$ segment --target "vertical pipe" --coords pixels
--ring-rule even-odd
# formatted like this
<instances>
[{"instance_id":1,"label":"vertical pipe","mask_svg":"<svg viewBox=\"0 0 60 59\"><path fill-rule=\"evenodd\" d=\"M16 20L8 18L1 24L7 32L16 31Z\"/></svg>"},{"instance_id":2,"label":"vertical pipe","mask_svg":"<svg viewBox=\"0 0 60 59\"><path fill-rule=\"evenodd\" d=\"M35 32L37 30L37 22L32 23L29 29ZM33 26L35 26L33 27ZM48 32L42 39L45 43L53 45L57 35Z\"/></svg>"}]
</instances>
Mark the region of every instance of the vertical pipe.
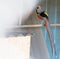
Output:
<instances>
[{"instance_id":1,"label":"vertical pipe","mask_svg":"<svg viewBox=\"0 0 60 59\"><path fill-rule=\"evenodd\" d=\"M57 20L57 0L55 0L55 25ZM54 43L55 43L55 45L56 45L56 26L54 31ZM57 55L56 56L54 55L55 57L57 57ZM55 46L56 47L56 46ZM57 52L56 52L57 53Z\"/></svg>"},{"instance_id":2,"label":"vertical pipe","mask_svg":"<svg viewBox=\"0 0 60 59\"><path fill-rule=\"evenodd\" d=\"M57 0L55 0L55 23L56 25L57 13ZM54 37L54 41L56 37L56 28L55 26Z\"/></svg>"},{"instance_id":3,"label":"vertical pipe","mask_svg":"<svg viewBox=\"0 0 60 59\"><path fill-rule=\"evenodd\" d=\"M47 0L46 1L46 12L47 10Z\"/></svg>"},{"instance_id":4,"label":"vertical pipe","mask_svg":"<svg viewBox=\"0 0 60 59\"><path fill-rule=\"evenodd\" d=\"M45 38L46 40L46 35L47 33L45 29L45 31ZM46 1L46 12L47 10L47 0Z\"/></svg>"}]
</instances>

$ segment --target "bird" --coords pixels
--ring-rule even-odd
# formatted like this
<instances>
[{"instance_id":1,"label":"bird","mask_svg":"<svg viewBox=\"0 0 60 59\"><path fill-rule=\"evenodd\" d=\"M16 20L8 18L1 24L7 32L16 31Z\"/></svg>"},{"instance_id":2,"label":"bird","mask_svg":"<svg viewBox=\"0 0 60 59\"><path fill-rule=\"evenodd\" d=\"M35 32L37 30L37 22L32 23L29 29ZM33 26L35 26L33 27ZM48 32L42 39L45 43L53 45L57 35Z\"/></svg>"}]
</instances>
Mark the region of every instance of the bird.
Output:
<instances>
[{"instance_id":1,"label":"bird","mask_svg":"<svg viewBox=\"0 0 60 59\"><path fill-rule=\"evenodd\" d=\"M44 22L44 26L46 26L46 30L48 30L48 27L50 19L49 20L48 13L46 11L42 10L41 6L39 4L36 9L36 13L37 17L39 20L43 20Z\"/></svg>"},{"instance_id":2,"label":"bird","mask_svg":"<svg viewBox=\"0 0 60 59\"><path fill-rule=\"evenodd\" d=\"M36 9L37 18L40 20L43 20L44 22L44 26L46 26L46 29L48 33L48 35L50 39L51 46L52 50L53 53L51 53L56 55L54 56L58 55L56 53L56 46L55 45L53 36L50 29L49 23L50 19L49 20L48 13L46 11L42 10L41 6L39 4Z\"/></svg>"}]
</instances>

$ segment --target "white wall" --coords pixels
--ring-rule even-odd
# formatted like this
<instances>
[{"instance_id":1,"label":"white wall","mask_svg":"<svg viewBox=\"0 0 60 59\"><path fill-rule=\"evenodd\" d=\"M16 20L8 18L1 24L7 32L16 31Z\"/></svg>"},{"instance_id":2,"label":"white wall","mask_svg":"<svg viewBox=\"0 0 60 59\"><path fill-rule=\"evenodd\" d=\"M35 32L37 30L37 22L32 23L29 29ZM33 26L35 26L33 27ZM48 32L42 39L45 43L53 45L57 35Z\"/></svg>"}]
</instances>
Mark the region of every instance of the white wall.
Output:
<instances>
[{"instance_id":1,"label":"white wall","mask_svg":"<svg viewBox=\"0 0 60 59\"><path fill-rule=\"evenodd\" d=\"M39 0L0 0L0 36L4 37L3 36L6 36L7 35L6 32L9 33L9 31L10 29L5 28L6 25L8 28L9 26L11 27L11 26L15 26L17 23L19 18L20 23L21 24L21 19L23 21L22 19L24 19L27 18L30 15L31 12L34 8L33 8L35 6L36 3L35 2ZM32 50L31 50L32 52L31 52L31 56L33 54L33 56L32 56L34 59L40 59L41 58L41 59L44 59L45 58L45 59L49 59L49 56L45 42L44 41L41 33L41 31L40 31L41 29L40 28L38 29L38 28L35 28L35 29L30 28L29 30L28 29L26 29L26 32L28 32L29 33L29 30L30 30L30 32L32 32L34 35L32 36L32 40L31 40L31 48ZM5 48L5 46L4 46L4 42L5 44L8 45L8 43L5 42L5 40L2 39L3 41L2 41L3 43L1 43L1 50L3 51L1 53L3 52L3 54L0 55L3 55L5 51L6 52L7 45L6 48ZM32 20L30 20L32 22L35 23L35 21L34 21L37 18L33 17L35 19L32 21ZM4 57L1 56L1 58L3 59L5 56ZM29 23L29 18L27 22ZM3 49L5 48L5 50L2 50ZM17 29L15 31L18 31ZM13 47L15 47L15 45ZM42 46L40 47L40 45ZM20 28L19 31L20 31ZM43 47L41 48L41 47ZM45 51L43 52L43 51ZM34 14L35 15L35 14ZM31 29L31 30L30 29ZM24 30L25 31L25 30ZM12 42L13 43L13 42ZM41 43L42 42L42 43ZM12 45L12 44L11 44ZM3 47L2 46L3 46ZM11 47L11 46L10 46ZM9 53L10 53L10 52ZM11 52L12 53L12 52ZM45 54L44 54L45 53ZM47 56L48 56L48 57ZM12 58L12 57L11 57ZM9 58L8 58L9 59ZM14 59L14 58L13 59Z\"/></svg>"},{"instance_id":2,"label":"white wall","mask_svg":"<svg viewBox=\"0 0 60 59\"><path fill-rule=\"evenodd\" d=\"M0 39L0 59L29 59L30 57L30 44L31 36L29 35L25 36L21 36L15 37L1 38Z\"/></svg>"},{"instance_id":3,"label":"white wall","mask_svg":"<svg viewBox=\"0 0 60 59\"><path fill-rule=\"evenodd\" d=\"M8 27L11 26L15 26L17 23L19 18L20 25L23 17L24 19L28 17L34 8L35 4L36 6L37 0L0 0L0 36L5 36L6 35L6 31L9 31L5 29L7 28L3 28L6 26Z\"/></svg>"}]
</instances>

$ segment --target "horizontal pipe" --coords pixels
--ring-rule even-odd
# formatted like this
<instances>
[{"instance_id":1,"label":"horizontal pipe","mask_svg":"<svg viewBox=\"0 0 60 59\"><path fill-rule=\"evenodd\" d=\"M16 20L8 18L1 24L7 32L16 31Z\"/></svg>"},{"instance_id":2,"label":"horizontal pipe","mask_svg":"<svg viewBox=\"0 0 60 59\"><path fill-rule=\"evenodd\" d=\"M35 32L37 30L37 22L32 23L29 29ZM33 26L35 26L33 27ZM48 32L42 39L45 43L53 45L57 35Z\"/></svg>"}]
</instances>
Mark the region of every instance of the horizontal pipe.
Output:
<instances>
[{"instance_id":1,"label":"horizontal pipe","mask_svg":"<svg viewBox=\"0 0 60 59\"><path fill-rule=\"evenodd\" d=\"M32 25L25 25L13 26L0 26L0 28L25 28L36 27L43 27L43 24L34 24ZM50 24L50 26L60 26L60 24Z\"/></svg>"},{"instance_id":2,"label":"horizontal pipe","mask_svg":"<svg viewBox=\"0 0 60 59\"><path fill-rule=\"evenodd\" d=\"M50 26L60 26L60 24L50 24Z\"/></svg>"}]
</instances>

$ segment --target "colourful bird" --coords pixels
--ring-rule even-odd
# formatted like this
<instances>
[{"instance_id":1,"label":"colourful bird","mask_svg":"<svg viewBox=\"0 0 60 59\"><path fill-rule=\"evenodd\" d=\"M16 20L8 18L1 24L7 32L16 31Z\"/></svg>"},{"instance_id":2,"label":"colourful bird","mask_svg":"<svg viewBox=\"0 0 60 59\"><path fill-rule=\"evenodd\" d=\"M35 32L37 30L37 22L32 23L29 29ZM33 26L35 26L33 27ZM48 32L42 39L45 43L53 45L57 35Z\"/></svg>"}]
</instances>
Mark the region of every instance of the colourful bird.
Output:
<instances>
[{"instance_id":1,"label":"colourful bird","mask_svg":"<svg viewBox=\"0 0 60 59\"><path fill-rule=\"evenodd\" d=\"M57 55L56 54L56 49L54 41L54 38L52 36L51 29L50 31L49 24L49 19L48 14L45 10L44 12L39 4L36 9L36 13L38 18L40 19L38 20L43 20L44 22L44 26L46 26L46 29L48 33L48 35L50 39L51 46L53 54Z\"/></svg>"},{"instance_id":2,"label":"colourful bird","mask_svg":"<svg viewBox=\"0 0 60 59\"><path fill-rule=\"evenodd\" d=\"M45 11L43 11L40 5L38 5L36 11L37 16L39 19L40 20L44 20L45 24L44 25L46 26L46 30L48 30L48 26L49 20L48 13Z\"/></svg>"}]
</instances>

